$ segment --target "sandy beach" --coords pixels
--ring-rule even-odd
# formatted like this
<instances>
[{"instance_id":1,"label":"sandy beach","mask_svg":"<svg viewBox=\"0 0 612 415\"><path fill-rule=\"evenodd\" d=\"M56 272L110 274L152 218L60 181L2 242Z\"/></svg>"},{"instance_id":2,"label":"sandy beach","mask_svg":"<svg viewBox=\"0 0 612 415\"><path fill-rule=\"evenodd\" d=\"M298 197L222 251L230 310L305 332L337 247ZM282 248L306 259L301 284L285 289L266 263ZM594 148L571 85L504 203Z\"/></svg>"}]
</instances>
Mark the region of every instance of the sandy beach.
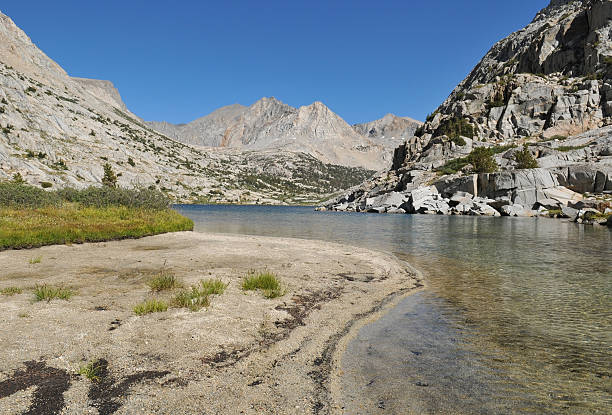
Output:
<instances>
[{"instance_id":1,"label":"sandy beach","mask_svg":"<svg viewBox=\"0 0 612 415\"><path fill-rule=\"evenodd\" d=\"M123 241L0 252L0 288L22 287L22 294L0 295L0 403L1 413L17 414L34 409L46 414L113 414L271 413L278 414L343 413L338 387L339 362L343 349L358 328L401 297L423 285L421 279L409 265L389 254L322 241L184 232ZM224 294L212 297L210 307L195 312L180 307L137 317L133 311L134 305L151 298L169 299L173 293L152 293L146 282L162 270L173 273L187 288L206 278L218 278L229 284ZM250 270L269 270L280 277L286 294L269 300L257 292L243 292L241 282ZM34 301L33 288L42 284L70 287L77 293L68 300ZM95 383L78 374L79 369L92 360L104 363L102 378Z\"/></svg>"}]
</instances>

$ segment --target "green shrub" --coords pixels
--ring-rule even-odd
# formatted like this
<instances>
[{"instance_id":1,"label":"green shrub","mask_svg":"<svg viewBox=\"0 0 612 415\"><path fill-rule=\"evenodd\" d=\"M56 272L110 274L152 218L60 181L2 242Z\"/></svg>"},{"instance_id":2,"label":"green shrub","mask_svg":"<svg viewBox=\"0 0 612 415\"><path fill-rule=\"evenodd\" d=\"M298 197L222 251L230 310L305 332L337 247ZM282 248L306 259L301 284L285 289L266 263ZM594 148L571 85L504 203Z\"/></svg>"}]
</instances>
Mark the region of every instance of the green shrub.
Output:
<instances>
[{"instance_id":1,"label":"green shrub","mask_svg":"<svg viewBox=\"0 0 612 415\"><path fill-rule=\"evenodd\" d=\"M250 272L248 276L243 279L242 288L244 291L257 290L261 290L265 298L275 298L283 295L280 281L274 273L266 271L261 273Z\"/></svg>"},{"instance_id":2,"label":"green shrub","mask_svg":"<svg viewBox=\"0 0 612 415\"><path fill-rule=\"evenodd\" d=\"M0 207L33 208L39 208L59 205L61 201L57 194L53 192L48 192L36 187L31 186L24 183L16 182L0 182Z\"/></svg>"},{"instance_id":3,"label":"green shrub","mask_svg":"<svg viewBox=\"0 0 612 415\"><path fill-rule=\"evenodd\" d=\"M127 161L129 165L131 165L133 167L135 166L135 162L134 161L130 156Z\"/></svg>"},{"instance_id":4,"label":"green shrub","mask_svg":"<svg viewBox=\"0 0 612 415\"><path fill-rule=\"evenodd\" d=\"M45 285L39 286L37 285L34 289L35 301L45 301L49 302L54 299L58 299L67 300L71 298L75 293L72 289L63 287L51 286Z\"/></svg>"},{"instance_id":5,"label":"green shrub","mask_svg":"<svg viewBox=\"0 0 612 415\"><path fill-rule=\"evenodd\" d=\"M473 167L474 173L490 173L494 172L498 170L498 166L494 158L495 151L490 148L482 147L476 147L467 157L468 161Z\"/></svg>"},{"instance_id":6,"label":"green shrub","mask_svg":"<svg viewBox=\"0 0 612 415\"><path fill-rule=\"evenodd\" d=\"M474 127L470 124L468 120L464 118L453 117L448 119L444 120L439 127L438 127L433 135L435 137L445 135L452 139L453 138L461 136L472 138L474 137Z\"/></svg>"},{"instance_id":7,"label":"green shrub","mask_svg":"<svg viewBox=\"0 0 612 415\"><path fill-rule=\"evenodd\" d=\"M41 182L40 183L41 187L44 189L52 187L52 183L48 182L43 182L45 181Z\"/></svg>"},{"instance_id":8,"label":"green shrub","mask_svg":"<svg viewBox=\"0 0 612 415\"><path fill-rule=\"evenodd\" d=\"M35 93L37 91L36 88L35 88L31 86L29 86L26 90L26 92L31 93Z\"/></svg>"},{"instance_id":9,"label":"green shrub","mask_svg":"<svg viewBox=\"0 0 612 415\"><path fill-rule=\"evenodd\" d=\"M59 189L57 193L61 199L66 201L80 204L81 206L96 207L123 206L134 208L144 208L158 210L168 209L170 206L170 202L167 196L158 190L146 188L127 189L107 186L99 187L91 186L81 190L70 188Z\"/></svg>"},{"instance_id":10,"label":"green shrub","mask_svg":"<svg viewBox=\"0 0 612 415\"><path fill-rule=\"evenodd\" d=\"M167 303L163 301L155 299L151 299L137 305L133 309L134 313L139 316L151 313L158 312L163 312L167 311L168 307Z\"/></svg>"},{"instance_id":11,"label":"green shrub","mask_svg":"<svg viewBox=\"0 0 612 415\"><path fill-rule=\"evenodd\" d=\"M526 143L521 151L515 151L514 158L517 164L516 167L518 169L530 169L539 167L538 166L537 162L533 157Z\"/></svg>"},{"instance_id":12,"label":"green shrub","mask_svg":"<svg viewBox=\"0 0 612 415\"><path fill-rule=\"evenodd\" d=\"M228 285L219 279L207 279L200 281L201 288L201 292L207 295L219 295L223 294Z\"/></svg>"},{"instance_id":13,"label":"green shrub","mask_svg":"<svg viewBox=\"0 0 612 415\"><path fill-rule=\"evenodd\" d=\"M103 165L104 173L102 180L102 184L107 187L113 187L111 188L117 187L117 177L113 170L111 164L107 163Z\"/></svg>"},{"instance_id":14,"label":"green shrub","mask_svg":"<svg viewBox=\"0 0 612 415\"><path fill-rule=\"evenodd\" d=\"M456 137L451 138L451 141L457 145L460 146L464 146L466 145L466 141L460 136L456 136Z\"/></svg>"}]
</instances>

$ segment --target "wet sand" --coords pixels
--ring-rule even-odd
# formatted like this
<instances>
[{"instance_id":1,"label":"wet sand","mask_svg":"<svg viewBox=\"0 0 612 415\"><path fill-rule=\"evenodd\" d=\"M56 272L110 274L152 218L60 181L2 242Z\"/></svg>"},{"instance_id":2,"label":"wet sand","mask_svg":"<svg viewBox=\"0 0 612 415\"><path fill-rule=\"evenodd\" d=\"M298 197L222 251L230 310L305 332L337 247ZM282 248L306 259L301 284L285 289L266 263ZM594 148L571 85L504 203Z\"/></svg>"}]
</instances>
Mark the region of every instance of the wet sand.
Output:
<instances>
[{"instance_id":1,"label":"wet sand","mask_svg":"<svg viewBox=\"0 0 612 415\"><path fill-rule=\"evenodd\" d=\"M405 263L391 255L365 249L318 241L184 232L125 241L65 246L52 246L29 250L0 252L0 288L23 287L23 293L11 296L0 295L0 351L0 408L7 413L19 413L38 408L43 413L157 414L230 413L343 413L337 390L342 352L359 327L423 284L419 276ZM153 297L171 298L173 293L153 294L146 282L163 269L173 273L188 287L205 278L219 278L229 285L224 294L212 298L210 307L196 312L176 308L137 317L132 310L135 304ZM287 291L281 298L267 299L257 292L242 292L240 283L249 270L265 270L277 273ZM33 287L42 284L61 285L75 289L78 293L68 301L34 302ZM76 374L80 367L97 360L104 367L100 381L94 383Z\"/></svg>"}]
</instances>

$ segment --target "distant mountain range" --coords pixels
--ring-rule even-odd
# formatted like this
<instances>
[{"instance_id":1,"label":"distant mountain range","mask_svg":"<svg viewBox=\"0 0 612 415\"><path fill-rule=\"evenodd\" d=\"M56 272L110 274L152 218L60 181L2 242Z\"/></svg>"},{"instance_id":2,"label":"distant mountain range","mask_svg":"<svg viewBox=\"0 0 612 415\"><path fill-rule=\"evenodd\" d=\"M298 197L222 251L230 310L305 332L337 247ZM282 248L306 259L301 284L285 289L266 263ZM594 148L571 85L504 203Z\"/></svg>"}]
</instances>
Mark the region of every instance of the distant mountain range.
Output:
<instances>
[{"instance_id":1,"label":"distant mountain range","mask_svg":"<svg viewBox=\"0 0 612 415\"><path fill-rule=\"evenodd\" d=\"M365 124L358 124L352 127L322 103L316 102L310 105L295 108L283 103L274 97L261 99L248 107L237 104L223 107L208 115L186 124L177 125L164 122L147 122L148 126L183 143L200 146L239 148L246 150L278 150L302 152L313 156L326 163L363 167L378 170L389 163L392 150L404 139L412 136L421 123L408 118L402 118L389 114L382 119Z\"/></svg>"},{"instance_id":2,"label":"distant mountain range","mask_svg":"<svg viewBox=\"0 0 612 415\"><path fill-rule=\"evenodd\" d=\"M417 126L417 122L390 116L375 122L377 132L362 134L358 126L352 127L319 101L296 109L273 98L263 98L250 106L232 105L185 125L154 122L146 123L128 110L116 88L108 81L70 77L60 66L44 54L8 16L0 13L0 180L9 179L18 173L29 183L52 189L68 185L79 187L100 183L105 163L109 163L119 175L119 183L124 186L156 186L181 201L199 201L281 203L303 203L312 202L356 184L390 165L394 147ZM393 138L375 133L391 130L404 131Z\"/></svg>"}]
</instances>

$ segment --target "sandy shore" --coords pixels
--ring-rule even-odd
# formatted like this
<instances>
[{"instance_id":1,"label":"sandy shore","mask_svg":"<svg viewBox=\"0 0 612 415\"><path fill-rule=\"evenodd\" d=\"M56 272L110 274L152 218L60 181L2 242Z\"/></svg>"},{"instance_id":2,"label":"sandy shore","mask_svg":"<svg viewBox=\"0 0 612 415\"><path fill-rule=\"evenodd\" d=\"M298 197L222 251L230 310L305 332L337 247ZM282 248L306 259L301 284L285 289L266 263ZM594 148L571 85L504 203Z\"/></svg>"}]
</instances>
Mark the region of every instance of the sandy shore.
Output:
<instances>
[{"instance_id":1,"label":"sandy shore","mask_svg":"<svg viewBox=\"0 0 612 415\"><path fill-rule=\"evenodd\" d=\"M413 270L393 256L365 249L317 241L185 232L126 241L66 246L53 246L30 250L0 252L0 288L21 287L24 293L9 296L0 294L0 403L1 413L18 414L33 409L33 413L168 414L234 413L281 414L342 413L341 405L335 398L341 351L358 326L394 301L422 284ZM196 312L176 308L139 317L131 311L136 304L151 297L170 297L172 293L154 295L145 283L162 269L170 270L187 286L212 276L230 284L224 294L214 297L209 308ZM239 284L248 271L266 269L279 275L288 292L280 298L266 299L257 292L244 293ZM78 291L69 301L34 302L32 288L38 284L64 285ZM76 374L81 366L95 360L105 363L102 380L94 383Z\"/></svg>"}]
</instances>

